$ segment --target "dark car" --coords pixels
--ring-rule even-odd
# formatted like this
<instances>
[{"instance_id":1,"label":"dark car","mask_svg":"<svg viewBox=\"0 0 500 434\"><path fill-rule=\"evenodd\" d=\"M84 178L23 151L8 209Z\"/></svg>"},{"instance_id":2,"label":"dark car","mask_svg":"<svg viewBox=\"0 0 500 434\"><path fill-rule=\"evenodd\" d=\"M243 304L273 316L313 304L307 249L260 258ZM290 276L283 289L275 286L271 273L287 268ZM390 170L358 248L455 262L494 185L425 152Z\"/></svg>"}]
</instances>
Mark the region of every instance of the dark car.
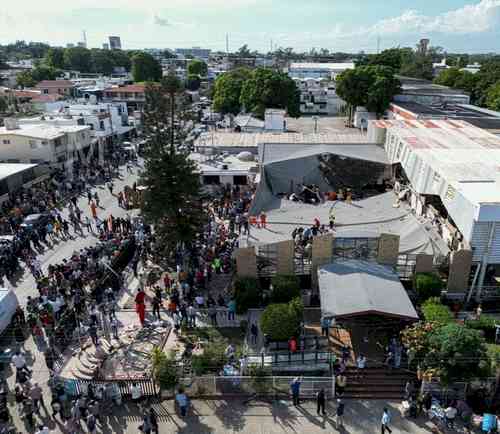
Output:
<instances>
[{"instance_id":1,"label":"dark car","mask_svg":"<svg viewBox=\"0 0 500 434\"><path fill-rule=\"evenodd\" d=\"M31 230L40 228L46 226L49 220L49 218L47 214L32 214L27 216L26 216L20 226L26 230L30 231Z\"/></svg>"}]
</instances>

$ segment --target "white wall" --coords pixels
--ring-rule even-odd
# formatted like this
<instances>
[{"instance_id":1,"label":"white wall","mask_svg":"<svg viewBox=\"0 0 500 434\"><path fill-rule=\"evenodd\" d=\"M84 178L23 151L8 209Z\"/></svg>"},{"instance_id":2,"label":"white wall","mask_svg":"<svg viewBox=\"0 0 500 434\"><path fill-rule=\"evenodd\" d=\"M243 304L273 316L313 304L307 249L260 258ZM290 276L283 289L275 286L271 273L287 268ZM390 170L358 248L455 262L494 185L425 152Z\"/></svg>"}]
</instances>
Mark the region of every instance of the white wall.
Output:
<instances>
[{"instance_id":1,"label":"white wall","mask_svg":"<svg viewBox=\"0 0 500 434\"><path fill-rule=\"evenodd\" d=\"M39 160L45 162L56 162L58 156L66 154L67 145L62 145L56 148L54 146L54 142L49 140L45 140L42 146L42 139L31 138L14 134L0 134L0 160L17 160L23 163L30 163L35 160ZM10 143L3 143L7 139Z\"/></svg>"}]
</instances>

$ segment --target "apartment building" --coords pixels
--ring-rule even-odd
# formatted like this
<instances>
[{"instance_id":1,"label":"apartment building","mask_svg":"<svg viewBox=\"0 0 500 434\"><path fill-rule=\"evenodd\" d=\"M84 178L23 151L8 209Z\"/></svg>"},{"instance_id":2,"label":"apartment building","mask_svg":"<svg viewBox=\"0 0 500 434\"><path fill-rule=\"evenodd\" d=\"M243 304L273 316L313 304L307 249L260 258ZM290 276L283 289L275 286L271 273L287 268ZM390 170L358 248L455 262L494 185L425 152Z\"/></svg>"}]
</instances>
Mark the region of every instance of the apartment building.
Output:
<instances>
[{"instance_id":1,"label":"apartment building","mask_svg":"<svg viewBox=\"0 0 500 434\"><path fill-rule=\"evenodd\" d=\"M145 102L145 84L132 84L130 85L112 87L105 89L103 93L103 97L105 101L114 102L125 102L129 110L142 110Z\"/></svg>"},{"instance_id":2,"label":"apartment building","mask_svg":"<svg viewBox=\"0 0 500 434\"><path fill-rule=\"evenodd\" d=\"M322 78L308 78L304 79L296 78L294 79L300 92L300 109L302 114L321 115L335 115L342 111L346 104L336 93L336 85L334 81L326 80Z\"/></svg>"},{"instance_id":3,"label":"apartment building","mask_svg":"<svg viewBox=\"0 0 500 434\"><path fill-rule=\"evenodd\" d=\"M75 86L71 81L67 80L43 80L36 85L36 89L40 91L42 95L58 95L66 97L74 96Z\"/></svg>"},{"instance_id":4,"label":"apartment building","mask_svg":"<svg viewBox=\"0 0 500 434\"><path fill-rule=\"evenodd\" d=\"M46 122L42 119L29 119L21 120L8 118L4 120L5 126L0 128L0 160L9 163L22 163L45 164L64 169L71 173L73 168L73 162L90 150L92 139L89 125L71 125Z\"/></svg>"}]
</instances>

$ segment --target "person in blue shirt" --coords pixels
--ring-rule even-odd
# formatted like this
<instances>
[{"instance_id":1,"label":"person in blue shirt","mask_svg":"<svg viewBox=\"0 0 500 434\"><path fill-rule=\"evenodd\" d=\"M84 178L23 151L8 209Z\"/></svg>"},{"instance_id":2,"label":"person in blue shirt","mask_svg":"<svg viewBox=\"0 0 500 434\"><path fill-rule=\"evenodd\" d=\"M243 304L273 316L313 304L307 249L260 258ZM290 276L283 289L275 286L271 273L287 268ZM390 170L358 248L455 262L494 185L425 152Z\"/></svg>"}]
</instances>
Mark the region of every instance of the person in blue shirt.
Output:
<instances>
[{"instance_id":1,"label":"person in blue shirt","mask_svg":"<svg viewBox=\"0 0 500 434\"><path fill-rule=\"evenodd\" d=\"M489 434L494 432L494 431L497 427L497 419L495 415L489 413L485 413L483 416L482 429L483 432Z\"/></svg>"},{"instance_id":2,"label":"person in blue shirt","mask_svg":"<svg viewBox=\"0 0 500 434\"><path fill-rule=\"evenodd\" d=\"M188 402L188 398L183 389L181 387L175 397L178 407L179 405L180 412L182 417L186 416L187 412Z\"/></svg>"},{"instance_id":3,"label":"person in blue shirt","mask_svg":"<svg viewBox=\"0 0 500 434\"><path fill-rule=\"evenodd\" d=\"M293 400L293 406L297 406L301 403L299 402L300 390L301 382L299 377L296 377L292 382L290 386Z\"/></svg>"}]
</instances>

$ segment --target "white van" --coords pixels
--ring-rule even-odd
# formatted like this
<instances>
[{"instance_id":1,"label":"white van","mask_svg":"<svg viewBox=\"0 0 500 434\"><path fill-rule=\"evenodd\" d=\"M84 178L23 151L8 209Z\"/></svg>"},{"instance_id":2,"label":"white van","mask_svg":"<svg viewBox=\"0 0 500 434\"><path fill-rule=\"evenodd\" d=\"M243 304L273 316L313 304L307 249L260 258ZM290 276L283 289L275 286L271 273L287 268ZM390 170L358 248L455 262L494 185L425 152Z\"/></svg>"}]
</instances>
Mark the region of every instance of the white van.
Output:
<instances>
[{"instance_id":1,"label":"white van","mask_svg":"<svg viewBox=\"0 0 500 434\"><path fill-rule=\"evenodd\" d=\"M4 288L0 288L0 333L1 335L9 325L16 311L18 304L18 300L16 294L10 289Z\"/></svg>"}]
</instances>

